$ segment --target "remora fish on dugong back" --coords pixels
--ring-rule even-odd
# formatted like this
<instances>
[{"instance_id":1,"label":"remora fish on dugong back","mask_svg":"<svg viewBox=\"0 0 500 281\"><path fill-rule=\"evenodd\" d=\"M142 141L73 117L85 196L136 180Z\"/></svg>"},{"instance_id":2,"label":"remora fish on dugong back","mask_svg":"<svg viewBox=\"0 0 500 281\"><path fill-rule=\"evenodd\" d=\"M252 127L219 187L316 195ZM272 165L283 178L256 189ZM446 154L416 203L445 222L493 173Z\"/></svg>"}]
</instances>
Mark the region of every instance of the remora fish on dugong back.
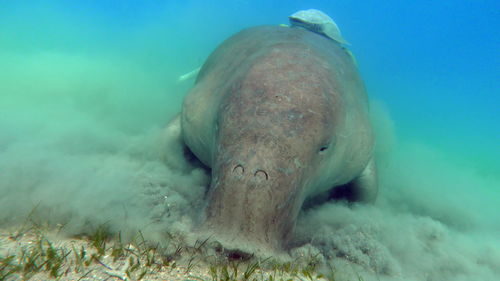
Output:
<instances>
[{"instance_id":1,"label":"remora fish on dugong back","mask_svg":"<svg viewBox=\"0 0 500 281\"><path fill-rule=\"evenodd\" d=\"M373 155L373 135L368 116L368 104L364 86L351 57L341 45L334 41L305 29L274 26L261 26L244 30L228 39L213 52L202 67L193 88L185 98L180 119L173 122L180 122L183 141L199 160L211 168L212 179L200 228L210 233L226 247L255 252L268 250L277 253L285 251L298 214L305 199L350 182L351 198L369 202L375 199L377 188Z\"/></svg>"}]
</instances>

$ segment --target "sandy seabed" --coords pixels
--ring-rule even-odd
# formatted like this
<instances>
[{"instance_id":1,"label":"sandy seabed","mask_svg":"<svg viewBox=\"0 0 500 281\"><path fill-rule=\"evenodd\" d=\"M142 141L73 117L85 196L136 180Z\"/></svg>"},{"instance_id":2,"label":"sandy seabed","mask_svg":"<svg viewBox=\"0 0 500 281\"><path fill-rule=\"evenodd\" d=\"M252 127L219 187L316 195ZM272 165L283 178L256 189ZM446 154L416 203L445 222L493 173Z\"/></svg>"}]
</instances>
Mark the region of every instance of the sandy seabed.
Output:
<instances>
[{"instance_id":1,"label":"sandy seabed","mask_svg":"<svg viewBox=\"0 0 500 281\"><path fill-rule=\"evenodd\" d=\"M208 264L206 260L183 256L179 256L176 260L169 260L167 265L164 256L151 254L153 249L130 244L121 245L123 251L120 257L116 258L117 241L107 240L108 245L96 245L96 240L88 237L72 238L65 238L51 230L43 230L32 228L23 231L8 229L0 229L0 280L60 280L64 281L68 280L170 280L174 281L199 280L203 281L216 280L333 280L314 272L306 273L296 270L288 273L283 271L257 268L245 279L245 272L253 265L249 263L245 266L239 263L237 277L235 275L234 267L218 266L214 273L214 265ZM30 265L36 266L37 270L27 270ZM59 258L63 263L57 265ZM100 252L100 251L102 246L106 249ZM82 251L86 253L82 258Z\"/></svg>"}]
</instances>

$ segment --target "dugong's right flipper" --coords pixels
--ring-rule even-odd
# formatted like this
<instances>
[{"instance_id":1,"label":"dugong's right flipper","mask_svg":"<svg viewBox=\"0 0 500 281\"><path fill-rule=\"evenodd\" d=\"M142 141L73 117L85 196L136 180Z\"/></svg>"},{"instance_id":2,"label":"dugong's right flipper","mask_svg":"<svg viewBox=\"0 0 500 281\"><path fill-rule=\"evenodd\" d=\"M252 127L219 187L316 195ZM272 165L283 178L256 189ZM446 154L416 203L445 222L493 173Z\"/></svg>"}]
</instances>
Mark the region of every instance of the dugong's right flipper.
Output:
<instances>
[{"instance_id":1,"label":"dugong's right flipper","mask_svg":"<svg viewBox=\"0 0 500 281\"><path fill-rule=\"evenodd\" d=\"M201 162L195 157L186 145L182 137L181 118L180 114L177 114L166 126L163 130L162 135L162 145L167 148L162 150L163 152L162 158L165 163L170 167L178 170L189 171L196 168L205 168Z\"/></svg>"},{"instance_id":2,"label":"dugong's right flipper","mask_svg":"<svg viewBox=\"0 0 500 281\"><path fill-rule=\"evenodd\" d=\"M351 189L353 200L368 203L373 203L377 197L378 189L378 184L376 168L375 161L373 157L372 157L363 171L357 178L353 180L349 186Z\"/></svg>"},{"instance_id":3,"label":"dugong's right flipper","mask_svg":"<svg viewBox=\"0 0 500 281\"><path fill-rule=\"evenodd\" d=\"M180 114L177 114L165 127L162 132L161 140L162 146L167 149L162 149L162 158L165 163L174 168L182 169L183 165L179 163L176 159L183 159L183 153L185 145L182 139L181 130Z\"/></svg>"},{"instance_id":4,"label":"dugong's right flipper","mask_svg":"<svg viewBox=\"0 0 500 281\"><path fill-rule=\"evenodd\" d=\"M193 78L198 75L199 71L200 71L201 67L199 67L187 73L180 76L179 75L178 82L183 82L189 79Z\"/></svg>"}]
</instances>

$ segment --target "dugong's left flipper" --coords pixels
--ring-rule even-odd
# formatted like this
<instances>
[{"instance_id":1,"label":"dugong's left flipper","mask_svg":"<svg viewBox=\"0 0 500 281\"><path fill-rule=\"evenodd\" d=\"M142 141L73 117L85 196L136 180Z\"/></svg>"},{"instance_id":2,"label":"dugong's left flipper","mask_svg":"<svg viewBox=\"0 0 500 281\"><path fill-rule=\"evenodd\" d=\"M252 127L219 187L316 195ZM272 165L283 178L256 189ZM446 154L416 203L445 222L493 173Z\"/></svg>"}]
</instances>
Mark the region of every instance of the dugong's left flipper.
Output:
<instances>
[{"instance_id":1,"label":"dugong's left flipper","mask_svg":"<svg viewBox=\"0 0 500 281\"><path fill-rule=\"evenodd\" d=\"M356 201L364 202L369 203L373 203L377 197L378 189L378 184L376 168L375 162L373 157L372 157L363 171L358 177L353 180L349 186L351 189L352 199Z\"/></svg>"}]
</instances>

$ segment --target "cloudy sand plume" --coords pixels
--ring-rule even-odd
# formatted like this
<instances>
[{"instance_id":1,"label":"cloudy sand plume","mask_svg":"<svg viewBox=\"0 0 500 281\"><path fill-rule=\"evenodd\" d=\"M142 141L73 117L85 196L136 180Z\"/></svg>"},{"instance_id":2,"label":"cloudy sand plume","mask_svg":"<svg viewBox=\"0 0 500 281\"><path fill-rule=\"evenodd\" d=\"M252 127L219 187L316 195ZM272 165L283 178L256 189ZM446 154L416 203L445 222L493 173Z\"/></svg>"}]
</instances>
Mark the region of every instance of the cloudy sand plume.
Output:
<instances>
[{"instance_id":1,"label":"cloudy sand plume","mask_svg":"<svg viewBox=\"0 0 500 281\"><path fill-rule=\"evenodd\" d=\"M161 243L166 231L188 236L202 207L208 176L203 170L188 166L172 138L162 132L162 122L168 118L155 119L163 109L156 102L155 89L148 89L153 97L145 97L139 81L129 82L131 77L147 77L146 73L128 73L117 66L90 58L58 54L42 54L15 62L16 69L3 56L4 67L11 69L0 85L2 95L2 110L0 156L0 219L4 227L16 225L34 210L32 216L41 221L48 221L53 225L64 224L64 235L82 234L102 224L131 237L140 230L149 239ZM374 206L357 205L348 206L340 202L329 202L304 211L299 219L291 253L311 251L336 268L340 279L351 280L359 274L366 280L472 280L491 280L500 273L500 257L498 220L494 206L500 202L492 186L498 186L498 178L481 176L473 168L448 161L447 156L427 145L397 138L387 110L378 102L372 104L373 117L378 135L378 152L380 156L380 197ZM51 62L53 66L40 77L40 65ZM138 114L129 114L143 107L151 109ZM489 201L482 200L482 195L489 192Z\"/></svg>"}]
</instances>

